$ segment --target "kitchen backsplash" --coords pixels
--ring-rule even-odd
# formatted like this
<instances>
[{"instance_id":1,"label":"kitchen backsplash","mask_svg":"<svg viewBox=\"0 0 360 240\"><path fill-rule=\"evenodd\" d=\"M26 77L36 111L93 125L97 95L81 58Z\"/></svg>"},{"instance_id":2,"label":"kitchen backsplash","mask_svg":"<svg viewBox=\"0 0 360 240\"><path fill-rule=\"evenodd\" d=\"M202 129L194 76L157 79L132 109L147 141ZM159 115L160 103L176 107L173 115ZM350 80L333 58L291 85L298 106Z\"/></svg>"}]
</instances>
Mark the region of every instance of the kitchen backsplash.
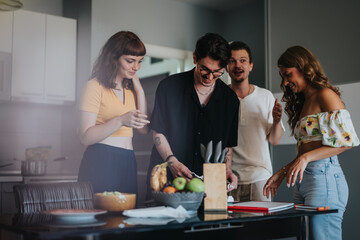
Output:
<instances>
[{"instance_id":1,"label":"kitchen backsplash","mask_svg":"<svg viewBox=\"0 0 360 240\"><path fill-rule=\"evenodd\" d=\"M75 106L58 106L42 104L38 104L14 102L0 102L0 163L6 163L11 162L15 158L19 160L25 160L25 152L26 148L41 146L51 146L51 159L62 157L69 157L66 161L55 162L49 161L47 168L47 173L68 173L73 174L77 172L84 149L78 140L76 132L77 124L77 112ZM7 169L18 168L19 164L12 165Z\"/></svg>"}]
</instances>

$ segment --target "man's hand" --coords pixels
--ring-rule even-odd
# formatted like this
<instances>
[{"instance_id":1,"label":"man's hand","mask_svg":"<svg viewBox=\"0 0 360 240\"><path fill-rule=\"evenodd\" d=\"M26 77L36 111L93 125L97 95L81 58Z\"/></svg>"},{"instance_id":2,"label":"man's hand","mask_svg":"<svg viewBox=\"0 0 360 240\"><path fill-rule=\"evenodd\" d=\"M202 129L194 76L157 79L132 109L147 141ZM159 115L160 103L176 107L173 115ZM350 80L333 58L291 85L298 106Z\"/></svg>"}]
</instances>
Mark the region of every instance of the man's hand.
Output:
<instances>
[{"instance_id":1,"label":"man's hand","mask_svg":"<svg viewBox=\"0 0 360 240\"><path fill-rule=\"evenodd\" d=\"M170 170L171 171L174 178L179 177L184 177L188 182L191 178L192 180L192 173L185 165L178 161L176 157L172 157L168 162L169 162L169 166Z\"/></svg>"},{"instance_id":2,"label":"man's hand","mask_svg":"<svg viewBox=\"0 0 360 240\"><path fill-rule=\"evenodd\" d=\"M272 111L273 119L273 123L276 124L280 122L282 115L282 106L279 102L277 98L275 101L275 103Z\"/></svg>"},{"instance_id":3,"label":"man's hand","mask_svg":"<svg viewBox=\"0 0 360 240\"><path fill-rule=\"evenodd\" d=\"M227 192L229 192L235 189L237 189L238 183L238 179L236 175L232 172L228 175L227 173L227 180L231 181L230 182L229 186L228 184Z\"/></svg>"}]
</instances>

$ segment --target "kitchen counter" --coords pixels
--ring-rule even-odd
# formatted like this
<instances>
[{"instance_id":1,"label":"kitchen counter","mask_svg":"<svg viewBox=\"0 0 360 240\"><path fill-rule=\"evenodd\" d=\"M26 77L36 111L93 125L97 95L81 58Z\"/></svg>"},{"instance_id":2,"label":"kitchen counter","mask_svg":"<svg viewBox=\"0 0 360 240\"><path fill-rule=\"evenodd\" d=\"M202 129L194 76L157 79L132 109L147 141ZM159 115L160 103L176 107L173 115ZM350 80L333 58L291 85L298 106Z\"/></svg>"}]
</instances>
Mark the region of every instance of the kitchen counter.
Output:
<instances>
[{"instance_id":1,"label":"kitchen counter","mask_svg":"<svg viewBox=\"0 0 360 240\"><path fill-rule=\"evenodd\" d=\"M23 180L23 176L19 175L0 175L0 183L7 182L22 182Z\"/></svg>"},{"instance_id":2,"label":"kitchen counter","mask_svg":"<svg viewBox=\"0 0 360 240\"><path fill-rule=\"evenodd\" d=\"M52 174L33 176L25 176L21 175L21 171L19 170L1 170L0 173L0 183L9 182L22 182L26 184L29 183L40 183L61 182L76 182L77 180L77 175L73 175L65 174L67 175Z\"/></svg>"},{"instance_id":3,"label":"kitchen counter","mask_svg":"<svg viewBox=\"0 0 360 240\"><path fill-rule=\"evenodd\" d=\"M20 170L1 170L0 173L0 183L9 182L21 182L23 181L23 177Z\"/></svg>"},{"instance_id":4,"label":"kitchen counter","mask_svg":"<svg viewBox=\"0 0 360 240\"><path fill-rule=\"evenodd\" d=\"M197 240L202 239L220 239L225 236L229 239L266 239L290 237L306 237L302 227L306 217L317 214L325 214L337 212L337 210L315 211L307 211L290 209L288 210L270 213L246 212L238 212L230 211L220 214L214 213L212 214L200 212L192 218L178 221L169 219L143 219L129 218L119 213L109 213L98 216L95 221L91 220L86 226L84 223L76 223L76 221L62 222L52 218L52 216L39 213L29 214L5 215L0 215L0 228L17 233L27 239L64 239L70 238L93 239L170 239L193 239Z\"/></svg>"},{"instance_id":5,"label":"kitchen counter","mask_svg":"<svg viewBox=\"0 0 360 240\"><path fill-rule=\"evenodd\" d=\"M24 181L25 184L32 183L45 183L64 182L76 182L77 180L77 175L52 175L48 174L50 175L36 176L25 176L23 177Z\"/></svg>"}]
</instances>

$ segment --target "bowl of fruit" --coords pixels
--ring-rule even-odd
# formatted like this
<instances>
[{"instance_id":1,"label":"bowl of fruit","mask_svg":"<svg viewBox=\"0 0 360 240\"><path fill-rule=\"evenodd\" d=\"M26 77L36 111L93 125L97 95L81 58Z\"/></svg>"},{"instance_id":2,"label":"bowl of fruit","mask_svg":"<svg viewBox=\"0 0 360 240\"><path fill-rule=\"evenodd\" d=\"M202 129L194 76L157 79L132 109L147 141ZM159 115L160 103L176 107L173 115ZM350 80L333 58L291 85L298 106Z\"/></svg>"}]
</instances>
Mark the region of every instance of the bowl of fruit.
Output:
<instances>
[{"instance_id":1,"label":"bowl of fruit","mask_svg":"<svg viewBox=\"0 0 360 240\"><path fill-rule=\"evenodd\" d=\"M175 178L172 182L168 182L166 172L167 163L157 165L153 168L150 180L150 184L153 190L152 194L153 198L158 204L168 206L175 208L181 205L183 207L189 212L196 212L200 206L202 202L204 195L205 186L202 180L198 178L194 178L189 181L182 177Z\"/></svg>"}]
</instances>

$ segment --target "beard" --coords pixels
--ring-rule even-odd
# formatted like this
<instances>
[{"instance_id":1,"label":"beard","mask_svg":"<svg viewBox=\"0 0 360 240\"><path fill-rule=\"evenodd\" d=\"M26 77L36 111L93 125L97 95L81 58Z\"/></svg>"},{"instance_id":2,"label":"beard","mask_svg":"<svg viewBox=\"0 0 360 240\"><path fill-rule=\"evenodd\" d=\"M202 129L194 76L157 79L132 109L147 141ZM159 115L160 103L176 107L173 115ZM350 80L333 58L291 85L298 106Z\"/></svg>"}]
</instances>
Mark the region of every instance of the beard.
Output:
<instances>
[{"instance_id":1,"label":"beard","mask_svg":"<svg viewBox=\"0 0 360 240\"><path fill-rule=\"evenodd\" d=\"M236 83L241 83L246 79L247 79L248 76L245 75L247 75L245 70L244 69L236 68L234 69L232 70L234 71L229 72L229 74L232 80Z\"/></svg>"},{"instance_id":2,"label":"beard","mask_svg":"<svg viewBox=\"0 0 360 240\"><path fill-rule=\"evenodd\" d=\"M231 76L232 81L234 81L236 83L241 83L246 79L242 77L240 78L232 78Z\"/></svg>"}]
</instances>

